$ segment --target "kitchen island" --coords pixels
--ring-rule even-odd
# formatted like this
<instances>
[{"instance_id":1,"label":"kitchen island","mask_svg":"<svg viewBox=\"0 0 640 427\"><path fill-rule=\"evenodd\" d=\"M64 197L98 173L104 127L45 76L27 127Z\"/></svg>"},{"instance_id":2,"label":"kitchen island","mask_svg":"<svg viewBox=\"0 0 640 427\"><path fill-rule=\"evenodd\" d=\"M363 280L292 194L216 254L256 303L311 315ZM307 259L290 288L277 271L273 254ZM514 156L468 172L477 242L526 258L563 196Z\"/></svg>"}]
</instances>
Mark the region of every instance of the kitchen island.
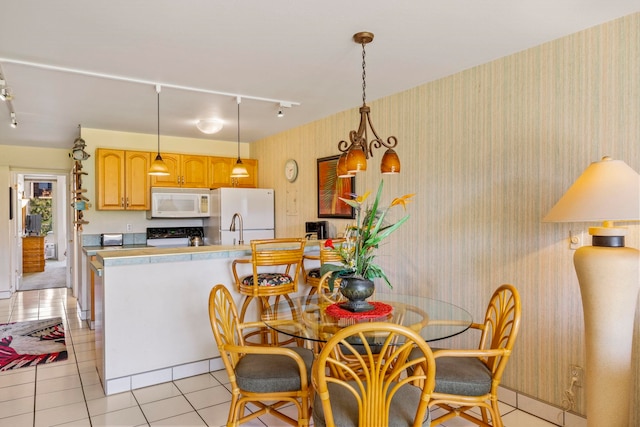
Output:
<instances>
[{"instance_id":1,"label":"kitchen island","mask_svg":"<svg viewBox=\"0 0 640 427\"><path fill-rule=\"evenodd\" d=\"M104 390L107 395L200 374L223 368L211 329L208 314L208 299L211 288L218 283L227 285L238 303L242 297L235 289L231 267L233 259L250 257L252 248L248 245L171 248L144 248L121 251L97 251L95 260L90 263L95 276L95 333L97 366ZM304 249L308 252L318 251L318 243L309 241ZM306 287L301 283L298 288L298 295L306 293ZM248 263L246 272L250 275L251 267Z\"/></svg>"}]
</instances>

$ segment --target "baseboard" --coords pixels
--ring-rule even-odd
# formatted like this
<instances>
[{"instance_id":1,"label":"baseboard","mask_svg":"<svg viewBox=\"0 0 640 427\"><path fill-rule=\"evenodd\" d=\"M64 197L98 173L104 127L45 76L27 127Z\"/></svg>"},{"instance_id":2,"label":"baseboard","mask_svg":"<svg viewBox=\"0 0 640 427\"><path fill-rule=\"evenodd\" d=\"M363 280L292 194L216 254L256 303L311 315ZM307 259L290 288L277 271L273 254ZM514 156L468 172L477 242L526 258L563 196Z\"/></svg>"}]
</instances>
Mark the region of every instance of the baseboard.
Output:
<instances>
[{"instance_id":1,"label":"baseboard","mask_svg":"<svg viewBox=\"0 0 640 427\"><path fill-rule=\"evenodd\" d=\"M501 386L498 393L500 401L517 409L530 414L561 427L586 427L587 423L586 418L573 412L565 411L561 408L538 399L532 397L520 392Z\"/></svg>"}]
</instances>

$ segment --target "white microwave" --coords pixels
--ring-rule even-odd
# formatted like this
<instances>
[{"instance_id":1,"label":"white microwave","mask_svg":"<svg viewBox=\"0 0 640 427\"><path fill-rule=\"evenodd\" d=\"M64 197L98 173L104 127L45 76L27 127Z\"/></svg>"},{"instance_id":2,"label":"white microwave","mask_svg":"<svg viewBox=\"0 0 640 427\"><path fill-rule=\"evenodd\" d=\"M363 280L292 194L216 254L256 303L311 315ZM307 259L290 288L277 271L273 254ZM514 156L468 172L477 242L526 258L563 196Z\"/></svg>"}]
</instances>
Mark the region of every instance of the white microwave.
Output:
<instances>
[{"instance_id":1,"label":"white microwave","mask_svg":"<svg viewBox=\"0 0 640 427\"><path fill-rule=\"evenodd\" d=\"M211 212L210 195L210 190L206 189L170 188L151 188L151 210L147 210L147 218L188 218L209 217Z\"/></svg>"}]
</instances>

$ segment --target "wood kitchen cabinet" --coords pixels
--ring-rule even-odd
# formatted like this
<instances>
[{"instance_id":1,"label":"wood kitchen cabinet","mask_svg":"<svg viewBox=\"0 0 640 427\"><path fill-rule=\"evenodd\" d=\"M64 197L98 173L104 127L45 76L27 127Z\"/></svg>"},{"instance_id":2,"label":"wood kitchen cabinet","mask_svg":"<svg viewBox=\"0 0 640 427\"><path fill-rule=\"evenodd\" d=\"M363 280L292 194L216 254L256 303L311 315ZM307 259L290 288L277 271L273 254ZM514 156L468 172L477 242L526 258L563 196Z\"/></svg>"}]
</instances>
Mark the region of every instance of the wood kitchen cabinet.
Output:
<instances>
[{"instance_id":1,"label":"wood kitchen cabinet","mask_svg":"<svg viewBox=\"0 0 640 427\"><path fill-rule=\"evenodd\" d=\"M148 171L152 155L148 152L117 150L113 149L96 149L96 156L97 210L150 210L150 182Z\"/></svg>"},{"instance_id":2,"label":"wood kitchen cabinet","mask_svg":"<svg viewBox=\"0 0 640 427\"><path fill-rule=\"evenodd\" d=\"M151 182L151 187L174 187L197 188L209 188L209 177L208 173L209 157L207 156L167 153L160 153L169 170L169 176L153 176Z\"/></svg>"},{"instance_id":3,"label":"wood kitchen cabinet","mask_svg":"<svg viewBox=\"0 0 640 427\"><path fill-rule=\"evenodd\" d=\"M245 165L249 173L249 177L243 178L231 178L231 172L238 158L220 157L209 157L209 166L210 188L233 187L256 188L258 183L258 161L254 159L242 159L243 164Z\"/></svg>"},{"instance_id":4,"label":"wood kitchen cabinet","mask_svg":"<svg viewBox=\"0 0 640 427\"><path fill-rule=\"evenodd\" d=\"M22 238L22 255L23 273L43 272L45 268L45 253L44 236L28 236Z\"/></svg>"}]
</instances>

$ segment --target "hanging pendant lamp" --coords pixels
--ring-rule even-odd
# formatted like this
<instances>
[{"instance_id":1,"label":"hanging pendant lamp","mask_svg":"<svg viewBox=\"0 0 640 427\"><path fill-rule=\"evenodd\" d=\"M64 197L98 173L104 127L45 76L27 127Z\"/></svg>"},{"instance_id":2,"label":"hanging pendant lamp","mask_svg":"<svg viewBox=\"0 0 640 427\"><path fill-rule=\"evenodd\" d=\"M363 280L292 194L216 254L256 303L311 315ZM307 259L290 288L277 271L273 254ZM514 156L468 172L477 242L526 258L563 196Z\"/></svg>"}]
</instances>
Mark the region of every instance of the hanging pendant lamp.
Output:
<instances>
[{"instance_id":1,"label":"hanging pendant lamp","mask_svg":"<svg viewBox=\"0 0 640 427\"><path fill-rule=\"evenodd\" d=\"M238 155L237 160L233 168L231 175L232 178L240 178L249 177L248 171L246 167L242 162L240 155L240 108L241 98L237 96L237 141Z\"/></svg>"},{"instance_id":2,"label":"hanging pendant lamp","mask_svg":"<svg viewBox=\"0 0 640 427\"><path fill-rule=\"evenodd\" d=\"M148 174L154 176L166 176L170 174L167 166L163 160L160 154L160 96L161 86L156 84L157 100L157 155L151 165L149 169Z\"/></svg>"},{"instance_id":3,"label":"hanging pendant lamp","mask_svg":"<svg viewBox=\"0 0 640 427\"><path fill-rule=\"evenodd\" d=\"M360 122L357 130L349 131L349 142L342 140L338 143L338 148L342 153L338 163L338 177L349 177L361 171L365 171L367 167L367 159L373 156L373 148L387 147L381 162L381 173L386 174L398 174L400 170L400 162L397 153L393 150L397 145L397 138L393 136L388 137L386 142L379 137L372 124L370 116L370 107L366 105L366 57L365 46L373 40L375 34L368 32L358 32L353 37L353 41L362 45L362 99L363 103L360 109ZM368 142L367 124L375 138Z\"/></svg>"}]
</instances>

